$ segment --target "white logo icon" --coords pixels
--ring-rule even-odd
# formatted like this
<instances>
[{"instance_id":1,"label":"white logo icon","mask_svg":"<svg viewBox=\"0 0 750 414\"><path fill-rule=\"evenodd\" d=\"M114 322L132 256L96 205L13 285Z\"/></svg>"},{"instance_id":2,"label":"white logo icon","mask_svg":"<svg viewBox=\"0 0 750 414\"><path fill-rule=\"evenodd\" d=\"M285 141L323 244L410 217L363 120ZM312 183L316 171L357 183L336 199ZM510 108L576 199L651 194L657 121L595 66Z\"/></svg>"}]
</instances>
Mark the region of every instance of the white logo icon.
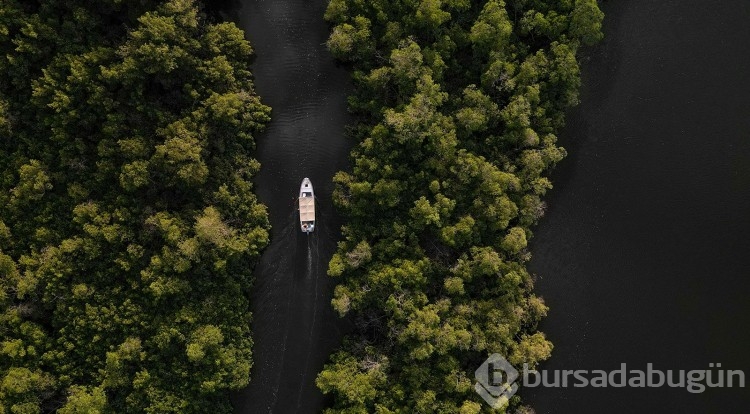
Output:
<instances>
[{"instance_id":1,"label":"white logo icon","mask_svg":"<svg viewBox=\"0 0 750 414\"><path fill-rule=\"evenodd\" d=\"M501 408L509 403L509 399L518 391L518 384L514 382L520 377L518 372L504 357L497 353L491 355L475 372L475 377L477 381L475 388L476 392L493 408Z\"/></svg>"}]
</instances>

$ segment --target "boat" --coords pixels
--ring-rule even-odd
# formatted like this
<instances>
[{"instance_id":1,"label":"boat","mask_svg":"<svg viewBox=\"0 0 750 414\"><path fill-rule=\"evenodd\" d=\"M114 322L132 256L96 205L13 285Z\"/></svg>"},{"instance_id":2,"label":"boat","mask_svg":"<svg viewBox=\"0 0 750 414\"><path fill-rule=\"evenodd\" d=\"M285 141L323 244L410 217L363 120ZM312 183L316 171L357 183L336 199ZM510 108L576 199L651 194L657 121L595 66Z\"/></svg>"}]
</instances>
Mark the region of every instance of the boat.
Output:
<instances>
[{"instance_id":1,"label":"boat","mask_svg":"<svg viewBox=\"0 0 750 414\"><path fill-rule=\"evenodd\" d=\"M309 178L304 178L300 186L299 201L299 205L300 225L303 233L312 233L315 227L315 201L313 187Z\"/></svg>"}]
</instances>

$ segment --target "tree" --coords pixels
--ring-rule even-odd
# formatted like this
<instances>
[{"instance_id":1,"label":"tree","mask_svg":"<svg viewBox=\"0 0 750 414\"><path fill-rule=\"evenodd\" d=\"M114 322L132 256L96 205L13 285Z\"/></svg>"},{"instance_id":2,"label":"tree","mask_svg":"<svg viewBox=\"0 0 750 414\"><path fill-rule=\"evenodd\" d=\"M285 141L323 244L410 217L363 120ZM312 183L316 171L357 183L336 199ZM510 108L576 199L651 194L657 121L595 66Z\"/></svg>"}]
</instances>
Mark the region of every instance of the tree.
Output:
<instances>
[{"instance_id":1,"label":"tree","mask_svg":"<svg viewBox=\"0 0 750 414\"><path fill-rule=\"evenodd\" d=\"M11 203L16 204L26 204L32 201L36 201L42 198L47 190L51 189L52 185L50 180L44 169L44 166L37 160L30 160L29 163L22 165L19 170L19 179L18 183L11 191Z\"/></svg>"},{"instance_id":2,"label":"tree","mask_svg":"<svg viewBox=\"0 0 750 414\"><path fill-rule=\"evenodd\" d=\"M65 405L57 411L61 414L98 414L108 412L107 408L106 397L103 389L97 387L89 390L84 387L76 386L71 389L71 392Z\"/></svg>"},{"instance_id":3,"label":"tree","mask_svg":"<svg viewBox=\"0 0 750 414\"><path fill-rule=\"evenodd\" d=\"M596 0L575 0L575 4L574 9L571 15L570 26L570 32L572 36L580 39L585 45L592 45L600 41L603 37L603 33L601 32L604 15L602 11L598 8Z\"/></svg>"},{"instance_id":4,"label":"tree","mask_svg":"<svg viewBox=\"0 0 750 414\"><path fill-rule=\"evenodd\" d=\"M485 4L479 17L471 28L469 37L478 53L487 54L490 52L504 52L508 45L509 40L513 30L512 26L502 0L489 0Z\"/></svg>"},{"instance_id":5,"label":"tree","mask_svg":"<svg viewBox=\"0 0 750 414\"><path fill-rule=\"evenodd\" d=\"M388 380L384 373L389 362L384 358L375 360L369 359L365 362L361 362L345 354L337 353L332 356L332 363L316 379L317 386L326 393L335 393L344 397L347 401L351 401L354 405L352 408L353 412L368 412L366 408L371 406L378 396L378 389Z\"/></svg>"},{"instance_id":6,"label":"tree","mask_svg":"<svg viewBox=\"0 0 750 414\"><path fill-rule=\"evenodd\" d=\"M347 23L343 23L335 27L328 40L327 44L332 53L338 58L344 60L352 60L366 56L372 52L372 35L370 29L371 25L370 20L362 16L357 16L351 24Z\"/></svg>"}]
</instances>

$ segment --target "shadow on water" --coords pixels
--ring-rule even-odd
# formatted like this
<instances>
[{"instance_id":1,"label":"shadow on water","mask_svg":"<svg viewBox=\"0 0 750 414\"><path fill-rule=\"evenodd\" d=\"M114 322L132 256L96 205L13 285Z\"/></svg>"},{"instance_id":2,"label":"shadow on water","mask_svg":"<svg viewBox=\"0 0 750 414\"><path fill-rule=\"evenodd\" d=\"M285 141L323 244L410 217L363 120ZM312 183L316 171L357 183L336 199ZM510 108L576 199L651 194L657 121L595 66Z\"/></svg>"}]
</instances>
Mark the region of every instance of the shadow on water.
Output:
<instances>
[{"instance_id":1,"label":"shadow on water","mask_svg":"<svg viewBox=\"0 0 750 414\"><path fill-rule=\"evenodd\" d=\"M256 89L264 103L272 107L272 120L265 131L257 137L256 157L263 166L255 181L255 190L261 202L267 206L272 227L271 244L264 252L254 273L255 281L251 293L252 326L254 346L250 386L231 395L236 413L318 413L327 402L313 381L348 328L348 322L339 318L330 305L334 282L325 272L340 236L341 220L334 211L331 201L333 173L347 168L351 145L343 134L349 121L346 99L351 90L349 72L336 65L324 45L330 30L322 18L328 0L223 0L211 6L244 30L256 54L252 66ZM303 177L310 177L316 192L316 230L308 236L300 231L296 199Z\"/></svg>"}]
</instances>

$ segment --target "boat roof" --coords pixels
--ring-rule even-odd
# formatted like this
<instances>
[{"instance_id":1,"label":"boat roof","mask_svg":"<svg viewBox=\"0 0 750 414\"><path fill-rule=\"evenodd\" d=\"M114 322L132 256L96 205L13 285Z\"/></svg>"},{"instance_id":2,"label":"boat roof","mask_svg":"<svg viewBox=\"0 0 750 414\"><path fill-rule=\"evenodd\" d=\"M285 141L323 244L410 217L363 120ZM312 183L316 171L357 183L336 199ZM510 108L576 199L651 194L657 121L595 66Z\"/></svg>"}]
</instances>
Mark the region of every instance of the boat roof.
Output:
<instances>
[{"instance_id":1,"label":"boat roof","mask_svg":"<svg viewBox=\"0 0 750 414\"><path fill-rule=\"evenodd\" d=\"M304 222L307 221L315 221L315 212L314 197L310 196L302 196L299 198L300 220Z\"/></svg>"}]
</instances>

